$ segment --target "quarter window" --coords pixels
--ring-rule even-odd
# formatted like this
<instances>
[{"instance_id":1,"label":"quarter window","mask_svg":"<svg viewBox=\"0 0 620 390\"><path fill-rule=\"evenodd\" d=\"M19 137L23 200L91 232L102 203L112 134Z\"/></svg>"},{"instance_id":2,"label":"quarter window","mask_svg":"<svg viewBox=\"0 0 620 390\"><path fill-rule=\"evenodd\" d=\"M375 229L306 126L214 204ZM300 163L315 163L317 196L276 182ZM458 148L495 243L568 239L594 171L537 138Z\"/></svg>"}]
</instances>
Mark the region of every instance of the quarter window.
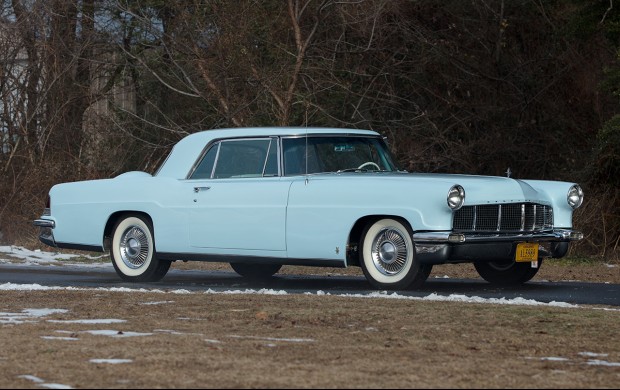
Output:
<instances>
[{"instance_id":1,"label":"quarter window","mask_svg":"<svg viewBox=\"0 0 620 390\"><path fill-rule=\"evenodd\" d=\"M193 179L206 179L211 178L215 161L221 143L217 143L211 147L195 170L191 177Z\"/></svg>"}]
</instances>

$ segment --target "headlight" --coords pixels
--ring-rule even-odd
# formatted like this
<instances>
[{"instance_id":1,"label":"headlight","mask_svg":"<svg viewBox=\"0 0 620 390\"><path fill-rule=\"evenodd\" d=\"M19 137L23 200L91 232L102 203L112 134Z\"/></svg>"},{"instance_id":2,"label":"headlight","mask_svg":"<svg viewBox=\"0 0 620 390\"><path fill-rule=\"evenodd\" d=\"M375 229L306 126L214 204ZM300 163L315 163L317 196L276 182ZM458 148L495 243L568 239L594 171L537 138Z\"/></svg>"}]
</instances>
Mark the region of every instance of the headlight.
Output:
<instances>
[{"instance_id":1,"label":"headlight","mask_svg":"<svg viewBox=\"0 0 620 390\"><path fill-rule=\"evenodd\" d=\"M574 209L576 209L581 206L583 202L584 194L582 188L578 185L573 185L569 190L568 194L567 195L567 201L570 206Z\"/></svg>"},{"instance_id":2,"label":"headlight","mask_svg":"<svg viewBox=\"0 0 620 390\"><path fill-rule=\"evenodd\" d=\"M460 209L463 205L465 200L465 191L463 187L459 185L454 185L450 190L448 194L447 201L448 205L451 209L456 210Z\"/></svg>"}]
</instances>

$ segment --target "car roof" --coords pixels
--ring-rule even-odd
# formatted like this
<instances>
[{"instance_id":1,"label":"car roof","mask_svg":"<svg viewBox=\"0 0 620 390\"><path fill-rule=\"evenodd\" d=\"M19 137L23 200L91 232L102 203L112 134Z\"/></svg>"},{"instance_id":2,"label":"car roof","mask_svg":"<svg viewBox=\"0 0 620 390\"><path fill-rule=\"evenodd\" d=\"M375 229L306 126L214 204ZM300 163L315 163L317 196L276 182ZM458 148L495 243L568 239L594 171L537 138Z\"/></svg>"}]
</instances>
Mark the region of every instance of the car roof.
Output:
<instances>
[{"instance_id":1,"label":"car roof","mask_svg":"<svg viewBox=\"0 0 620 390\"><path fill-rule=\"evenodd\" d=\"M156 176L161 177L169 177L181 179L185 178L188 173L207 144L214 140L225 138L261 137L266 136L282 136L345 135L380 136L377 132L366 130L335 128L303 127L253 127L249 128L238 128L207 130L191 134L180 140L174 147L167 159L161 167Z\"/></svg>"}]
</instances>

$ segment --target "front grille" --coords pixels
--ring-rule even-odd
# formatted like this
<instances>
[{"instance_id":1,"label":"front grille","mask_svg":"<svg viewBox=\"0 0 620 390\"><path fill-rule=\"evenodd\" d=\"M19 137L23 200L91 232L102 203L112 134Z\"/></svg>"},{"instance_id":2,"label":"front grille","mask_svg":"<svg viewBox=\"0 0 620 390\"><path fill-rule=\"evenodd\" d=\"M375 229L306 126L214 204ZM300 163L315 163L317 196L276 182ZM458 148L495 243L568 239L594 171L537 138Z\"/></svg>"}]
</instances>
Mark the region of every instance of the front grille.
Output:
<instances>
[{"instance_id":1,"label":"front grille","mask_svg":"<svg viewBox=\"0 0 620 390\"><path fill-rule=\"evenodd\" d=\"M480 232L531 232L553 229L553 211L551 207L545 205L530 203L511 203L509 204L481 205L473 206L465 206L455 212L453 218L453 230L457 231Z\"/></svg>"}]
</instances>

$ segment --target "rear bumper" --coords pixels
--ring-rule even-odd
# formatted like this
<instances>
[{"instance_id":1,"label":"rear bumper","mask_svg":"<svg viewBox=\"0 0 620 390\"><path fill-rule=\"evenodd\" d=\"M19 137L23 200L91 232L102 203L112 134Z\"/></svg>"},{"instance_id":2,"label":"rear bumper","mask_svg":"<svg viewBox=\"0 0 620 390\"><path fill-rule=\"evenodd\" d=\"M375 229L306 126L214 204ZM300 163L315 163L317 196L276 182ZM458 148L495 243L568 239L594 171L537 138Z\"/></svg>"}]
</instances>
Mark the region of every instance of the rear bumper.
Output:
<instances>
[{"instance_id":1,"label":"rear bumper","mask_svg":"<svg viewBox=\"0 0 620 390\"><path fill-rule=\"evenodd\" d=\"M556 230L519 234L490 234L450 232L429 232L415 233L412 237L415 244L417 257L420 262L427 264L457 263L464 262L487 261L509 261L515 258L515 252L516 244L521 242L540 243L540 256L558 258L563 256L567 253L570 242L580 240L584 237L581 232L570 229L554 229Z\"/></svg>"},{"instance_id":2,"label":"rear bumper","mask_svg":"<svg viewBox=\"0 0 620 390\"><path fill-rule=\"evenodd\" d=\"M53 230L56 226L56 222L54 220L41 218L33 221L33 225L40 228L39 239L42 243L55 248L68 249L80 250L96 252L104 252L104 248L103 245L99 246L79 244L57 242L55 239Z\"/></svg>"}]
</instances>

